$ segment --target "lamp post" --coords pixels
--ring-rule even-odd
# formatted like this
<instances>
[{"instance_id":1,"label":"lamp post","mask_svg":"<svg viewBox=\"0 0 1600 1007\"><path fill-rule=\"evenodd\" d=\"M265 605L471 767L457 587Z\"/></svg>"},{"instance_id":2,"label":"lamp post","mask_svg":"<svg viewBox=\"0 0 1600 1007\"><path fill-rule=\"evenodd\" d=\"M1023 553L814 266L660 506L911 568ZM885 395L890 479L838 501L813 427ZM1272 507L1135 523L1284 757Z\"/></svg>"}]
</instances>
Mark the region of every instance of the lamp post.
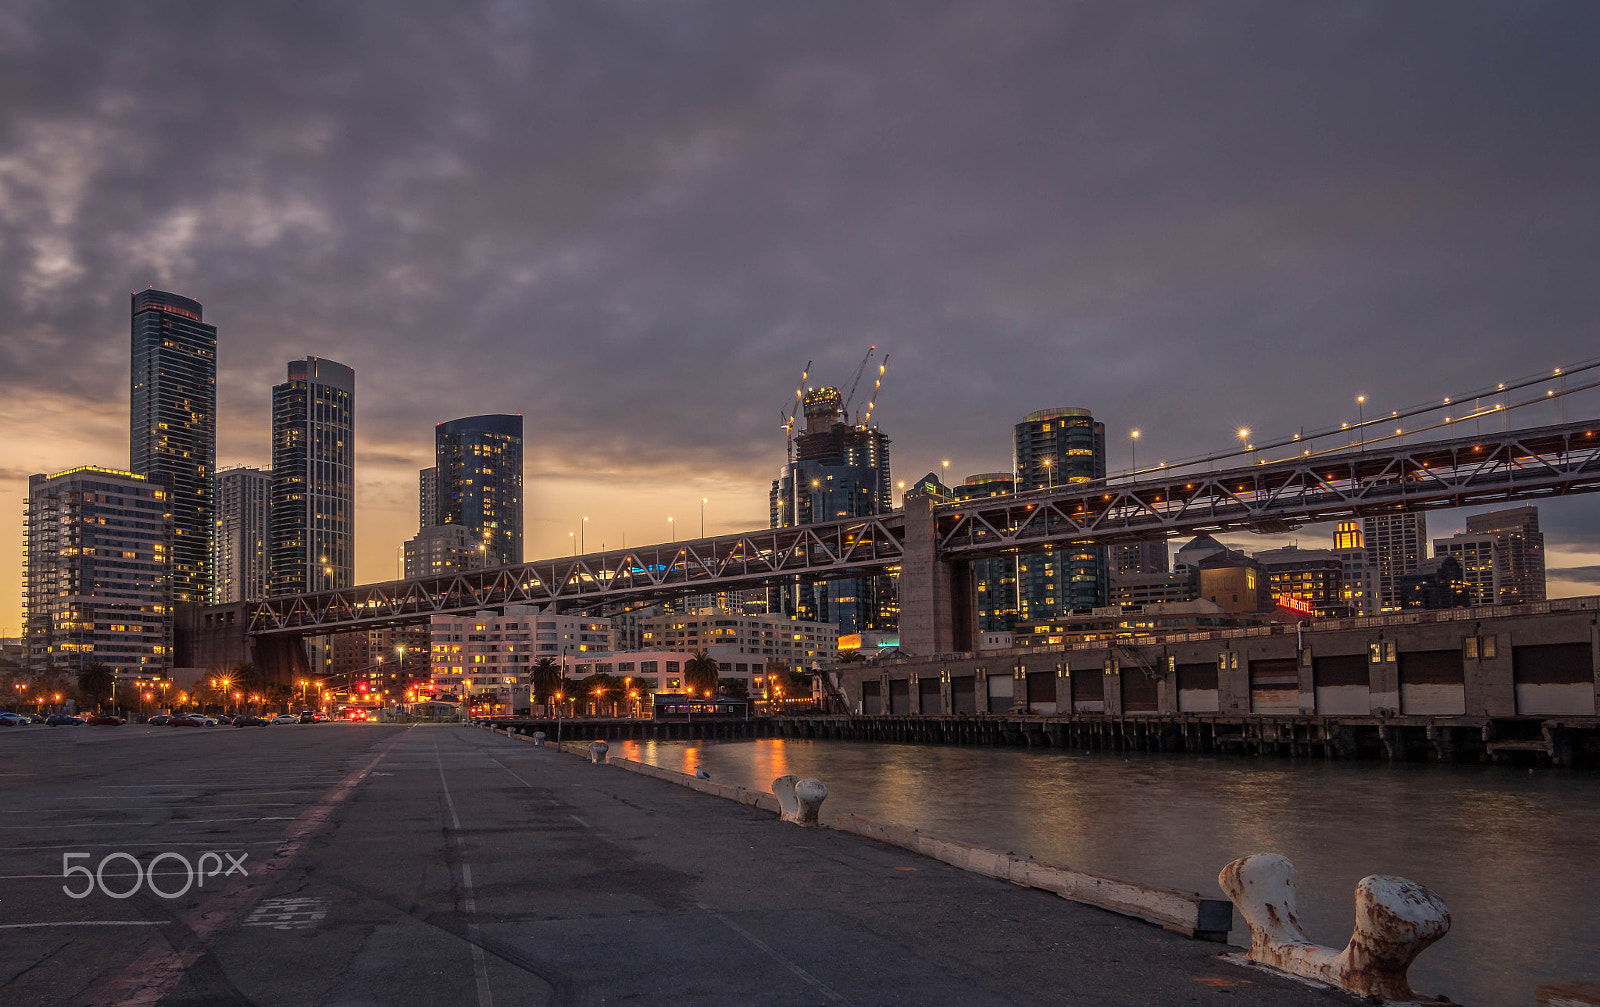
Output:
<instances>
[{"instance_id":1,"label":"lamp post","mask_svg":"<svg viewBox=\"0 0 1600 1007\"><path fill-rule=\"evenodd\" d=\"M580 551L586 555L586 526L590 518L583 516L579 531Z\"/></svg>"},{"instance_id":2,"label":"lamp post","mask_svg":"<svg viewBox=\"0 0 1600 1007\"><path fill-rule=\"evenodd\" d=\"M1047 457L1041 460L1046 471L1047 477L1047 489L1053 489L1053 472L1051 464L1051 459Z\"/></svg>"},{"instance_id":3,"label":"lamp post","mask_svg":"<svg viewBox=\"0 0 1600 1007\"><path fill-rule=\"evenodd\" d=\"M1358 404L1358 424L1356 430L1358 442L1364 452L1364 411L1365 395L1359 395L1355 398Z\"/></svg>"},{"instance_id":4,"label":"lamp post","mask_svg":"<svg viewBox=\"0 0 1600 1007\"><path fill-rule=\"evenodd\" d=\"M1240 439L1244 449L1247 451L1251 450L1249 440L1250 432L1249 428L1241 427L1238 432L1238 436Z\"/></svg>"},{"instance_id":5,"label":"lamp post","mask_svg":"<svg viewBox=\"0 0 1600 1007\"><path fill-rule=\"evenodd\" d=\"M709 499L702 497L700 504L700 536L703 540L705 536L705 505Z\"/></svg>"},{"instance_id":6,"label":"lamp post","mask_svg":"<svg viewBox=\"0 0 1600 1007\"><path fill-rule=\"evenodd\" d=\"M1132 477L1136 480L1138 471L1137 462L1137 445L1141 432L1137 429L1133 429L1130 433Z\"/></svg>"},{"instance_id":7,"label":"lamp post","mask_svg":"<svg viewBox=\"0 0 1600 1007\"><path fill-rule=\"evenodd\" d=\"M675 534L675 518L670 515L667 519L669 526L669 541L674 542L676 541Z\"/></svg>"}]
</instances>

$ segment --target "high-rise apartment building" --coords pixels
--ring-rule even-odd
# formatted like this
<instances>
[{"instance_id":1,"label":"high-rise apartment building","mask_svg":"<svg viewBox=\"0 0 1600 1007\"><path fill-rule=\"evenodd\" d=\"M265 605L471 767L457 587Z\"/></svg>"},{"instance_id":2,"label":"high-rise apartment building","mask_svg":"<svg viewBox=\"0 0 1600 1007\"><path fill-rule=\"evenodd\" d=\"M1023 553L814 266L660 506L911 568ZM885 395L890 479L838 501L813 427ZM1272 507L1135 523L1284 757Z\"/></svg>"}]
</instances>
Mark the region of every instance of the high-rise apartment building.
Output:
<instances>
[{"instance_id":1,"label":"high-rise apartment building","mask_svg":"<svg viewBox=\"0 0 1600 1007\"><path fill-rule=\"evenodd\" d=\"M808 390L803 398L806 429L794 440L794 457L772 483L769 498L771 527L786 527L882 513L892 509L892 487L888 437L875 426L849 424L839 391L830 385ZM799 581L781 591L781 611L801 620L835 624L843 634L895 628L899 620L895 574L817 582Z\"/></svg>"},{"instance_id":2,"label":"high-rise apartment building","mask_svg":"<svg viewBox=\"0 0 1600 1007\"><path fill-rule=\"evenodd\" d=\"M1094 420L1089 410L1078 408L1054 408L1032 412L1014 427L1014 469L1018 493L1105 478L1105 425ZM1018 558L1019 623L1055 621L1075 611L1103 606L1108 595L1108 564L1106 547L1086 542Z\"/></svg>"},{"instance_id":3,"label":"high-rise apartment building","mask_svg":"<svg viewBox=\"0 0 1600 1007\"><path fill-rule=\"evenodd\" d=\"M438 576L459 571L482 569L486 562L486 547L473 530L459 525L433 525L422 528L418 534L404 544L404 574L406 578Z\"/></svg>"},{"instance_id":4,"label":"high-rise apartment building","mask_svg":"<svg viewBox=\"0 0 1600 1007\"><path fill-rule=\"evenodd\" d=\"M1134 543L1113 545L1109 549L1110 574L1155 574L1168 572L1170 559L1168 544L1165 538Z\"/></svg>"},{"instance_id":5,"label":"high-rise apartment building","mask_svg":"<svg viewBox=\"0 0 1600 1007\"><path fill-rule=\"evenodd\" d=\"M31 475L26 509L24 590L25 634L29 666L34 670L55 667L76 671L92 664L107 665L123 678L163 673L171 664L170 567L173 538L170 491L165 474L152 476L88 466L49 475Z\"/></svg>"},{"instance_id":6,"label":"high-rise apartment building","mask_svg":"<svg viewBox=\"0 0 1600 1007\"><path fill-rule=\"evenodd\" d=\"M1267 571L1270 592L1275 600L1294 599L1310 607L1311 613L1315 618L1340 618L1353 614L1346 601L1344 589L1344 562L1333 550L1301 549L1293 545L1281 548L1257 552L1253 558Z\"/></svg>"},{"instance_id":7,"label":"high-rise apartment building","mask_svg":"<svg viewBox=\"0 0 1600 1007\"><path fill-rule=\"evenodd\" d=\"M1426 514L1419 512L1370 516L1363 519L1363 535L1368 564L1375 573L1377 611L1393 611L1401 608L1400 578L1416 572L1427 556Z\"/></svg>"},{"instance_id":8,"label":"high-rise apartment building","mask_svg":"<svg viewBox=\"0 0 1600 1007\"><path fill-rule=\"evenodd\" d=\"M521 414L488 414L453 420L436 425L436 525L457 525L470 529L479 542L484 543L488 567L521 563L523 558L523 426ZM427 495L427 476L423 475L423 497Z\"/></svg>"},{"instance_id":9,"label":"high-rise apartment building","mask_svg":"<svg viewBox=\"0 0 1600 1007\"><path fill-rule=\"evenodd\" d=\"M173 602L207 603L212 599L211 536L213 532L216 425L216 326L204 323L200 302L165 291L149 289L131 295L131 376L130 469L139 475L165 477L170 485L173 534L170 569Z\"/></svg>"},{"instance_id":10,"label":"high-rise apartment building","mask_svg":"<svg viewBox=\"0 0 1600 1007\"><path fill-rule=\"evenodd\" d=\"M221 470L216 477L216 522L212 539L214 583L213 604L223 604L256 601L268 596L270 584L269 542L270 526L271 472L256 468L240 467Z\"/></svg>"},{"instance_id":11,"label":"high-rise apartment building","mask_svg":"<svg viewBox=\"0 0 1600 1007\"><path fill-rule=\"evenodd\" d=\"M980 633L1009 632L1014 628L1017 615L1017 561L1014 556L973 561L972 570L978 613L978 629ZM955 498L962 501L977 500L1014 493L1016 485L1014 474L1009 472L989 472L968 476L961 485L954 488Z\"/></svg>"},{"instance_id":12,"label":"high-rise apartment building","mask_svg":"<svg viewBox=\"0 0 1600 1007\"><path fill-rule=\"evenodd\" d=\"M344 588L354 584L354 370L343 364L313 356L288 363L287 381L273 387L273 461L270 512L270 557L272 594L278 595Z\"/></svg>"},{"instance_id":13,"label":"high-rise apartment building","mask_svg":"<svg viewBox=\"0 0 1600 1007\"><path fill-rule=\"evenodd\" d=\"M1501 592L1498 540L1496 535L1467 532L1434 540L1434 555L1435 559L1454 558L1460 567L1460 579L1468 591L1468 604L1475 606L1498 604Z\"/></svg>"},{"instance_id":14,"label":"high-rise apartment building","mask_svg":"<svg viewBox=\"0 0 1600 1007\"><path fill-rule=\"evenodd\" d=\"M439 471L436 465L419 470L419 530L439 524L439 486L438 481Z\"/></svg>"},{"instance_id":15,"label":"high-rise apartment building","mask_svg":"<svg viewBox=\"0 0 1600 1007\"><path fill-rule=\"evenodd\" d=\"M1544 544L1536 506L1530 505L1467 516L1467 533L1492 535L1496 541L1500 604L1519 604L1546 601L1546 576Z\"/></svg>"}]
</instances>

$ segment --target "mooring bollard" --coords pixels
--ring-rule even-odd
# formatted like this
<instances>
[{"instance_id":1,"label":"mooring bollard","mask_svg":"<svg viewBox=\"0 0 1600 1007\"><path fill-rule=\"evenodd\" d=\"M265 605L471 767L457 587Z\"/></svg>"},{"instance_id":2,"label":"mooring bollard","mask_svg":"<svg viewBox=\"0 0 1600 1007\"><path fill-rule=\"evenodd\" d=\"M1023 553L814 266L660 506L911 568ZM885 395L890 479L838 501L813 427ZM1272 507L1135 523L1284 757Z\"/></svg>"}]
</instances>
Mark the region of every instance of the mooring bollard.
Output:
<instances>
[{"instance_id":1,"label":"mooring bollard","mask_svg":"<svg viewBox=\"0 0 1600 1007\"><path fill-rule=\"evenodd\" d=\"M592 763L599 764L607 762L608 744L604 741L593 741L589 747L589 754Z\"/></svg>"},{"instance_id":2,"label":"mooring bollard","mask_svg":"<svg viewBox=\"0 0 1600 1007\"><path fill-rule=\"evenodd\" d=\"M827 796L827 789L820 781L812 778L800 779L790 775L774 779L771 790L780 803L782 820L804 826L813 826L818 824L820 807Z\"/></svg>"},{"instance_id":3,"label":"mooring bollard","mask_svg":"<svg viewBox=\"0 0 1600 1007\"><path fill-rule=\"evenodd\" d=\"M541 731L535 731L532 736L534 743L538 746L543 747L547 736L545 732Z\"/></svg>"},{"instance_id":4,"label":"mooring bollard","mask_svg":"<svg viewBox=\"0 0 1600 1007\"><path fill-rule=\"evenodd\" d=\"M1415 957L1449 931L1450 917L1444 902L1424 886L1393 876L1373 875L1362 879L1356 886L1356 925L1343 952L1313 944L1302 931L1296 913L1295 868L1287 858L1276 854L1260 854L1237 859L1223 868L1217 880L1251 927L1251 944L1247 959L1296 975L1326 981L1354 994L1398 1001L1416 1000L1406 976Z\"/></svg>"}]
</instances>

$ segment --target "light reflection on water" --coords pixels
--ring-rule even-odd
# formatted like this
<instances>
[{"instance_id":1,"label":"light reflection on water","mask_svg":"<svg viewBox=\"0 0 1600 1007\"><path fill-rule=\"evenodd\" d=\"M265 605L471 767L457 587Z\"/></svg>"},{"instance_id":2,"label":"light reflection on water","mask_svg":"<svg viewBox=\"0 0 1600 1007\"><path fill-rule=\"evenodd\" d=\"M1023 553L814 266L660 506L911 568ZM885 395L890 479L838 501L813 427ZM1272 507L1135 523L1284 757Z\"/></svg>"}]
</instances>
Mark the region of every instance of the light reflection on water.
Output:
<instances>
[{"instance_id":1,"label":"light reflection on water","mask_svg":"<svg viewBox=\"0 0 1600 1007\"><path fill-rule=\"evenodd\" d=\"M773 778L789 774L819 777L830 791L821 816L852 812L1064 865L1217 895L1216 874L1227 861L1252 852L1280 852L1296 863L1302 919L1313 940L1341 946L1351 933L1354 884L1367 874L1395 874L1421 882L1438 892L1452 911L1452 932L1422 956L1412 970L1414 988L1480 1007L1532 1004L1535 985L1560 981L1600 981L1600 849L1600 779L1587 775L1490 767L1215 758L767 739L741 742L611 742L613 755L687 772L703 766L714 780L767 791Z\"/></svg>"}]
</instances>

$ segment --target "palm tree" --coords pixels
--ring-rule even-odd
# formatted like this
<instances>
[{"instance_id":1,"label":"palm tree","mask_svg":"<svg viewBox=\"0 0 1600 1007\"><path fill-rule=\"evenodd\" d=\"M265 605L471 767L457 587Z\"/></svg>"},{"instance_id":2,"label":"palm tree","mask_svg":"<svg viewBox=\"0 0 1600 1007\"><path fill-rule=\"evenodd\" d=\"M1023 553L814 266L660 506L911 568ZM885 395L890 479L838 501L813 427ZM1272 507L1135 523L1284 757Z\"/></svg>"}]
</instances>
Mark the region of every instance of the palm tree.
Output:
<instances>
[{"instance_id":1,"label":"palm tree","mask_svg":"<svg viewBox=\"0 0 1600 1007\"><path fill-rule=\"evenodd\" d=\"M531 668L530 677L537 701L544 703L546 715L550 714L550 706L556 693L562 691L563 671L560 665L554 658L542 657Z\"/></svg>"},{"instance_id":2,"label":"palm tree","mask_svg":"<svg viewBox=\"0 0 1600 1007\"><path fill-rule=\"evenodd\" d=\"M703 693L708 696L714 696L720 677L720 667L717 661L704 650L699 650L684 664L683 671L685 685L695 694Z\"/></svg>"},{"instance_id":3,"label":"palm tree","mask_svg":"<svg viewBox=\"0 0 1600 1007\"><path fill-rule=\"evenodd\" d=\"M77 675L77 686L86 703L91 703L98 708L113 691L115 682L115 671L103 664L96 663L85 666Z\"/></svg>"}]
</instances>

